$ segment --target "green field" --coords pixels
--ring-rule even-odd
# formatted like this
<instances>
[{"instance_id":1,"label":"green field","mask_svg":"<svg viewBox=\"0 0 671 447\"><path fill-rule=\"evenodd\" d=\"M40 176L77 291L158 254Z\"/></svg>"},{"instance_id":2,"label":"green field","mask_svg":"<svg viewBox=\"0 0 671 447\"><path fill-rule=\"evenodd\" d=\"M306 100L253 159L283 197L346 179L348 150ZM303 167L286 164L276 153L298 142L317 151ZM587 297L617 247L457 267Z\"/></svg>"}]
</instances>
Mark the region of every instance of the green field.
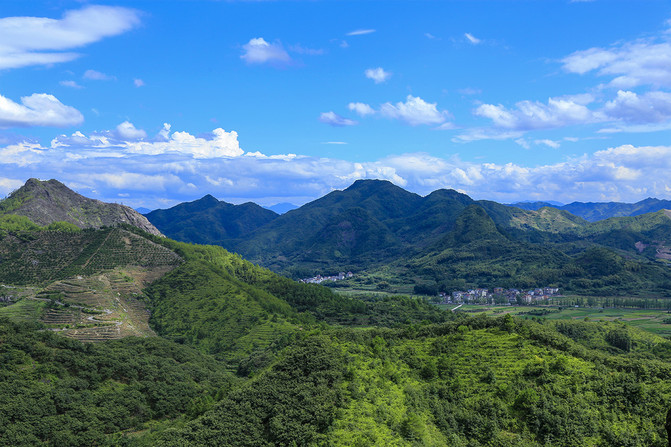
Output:
<instances>
[{"instance_id":1,"label":"green field","mask_svg":"<svg viewBox=\"0 0 671 447\"><path fill-rule=\"evenodd\" d=\"M6 317L16 321L31 322L39 320L41 317L46 303L39 301L26 299L22 299L15 304L7 306L0 307L0 317Z\"/></svg>"},{"instance_id":2,"label":"green field","mask_svg":"<svg viewBox=\"0 0 671 447\"><path fill-rule=\"evenodd\" d=\"M596 308L584 308L566 307L562 308L543 306L499 306L477 305L463 305L458 311L470 313L484 313L488 315L502 315L508 313L524 318L530 318L536 316L547 319L558 320L583 320L587 318L593 321L620 321L627 324L667 338L671 338L671 324L666 324L662 321L671 317L671 313L665 310L642 309ZM440 304L441 309L454 309L456 304ZM551 311L545 315L532 315L538 311Z\"/></svg>"}]
</instances>

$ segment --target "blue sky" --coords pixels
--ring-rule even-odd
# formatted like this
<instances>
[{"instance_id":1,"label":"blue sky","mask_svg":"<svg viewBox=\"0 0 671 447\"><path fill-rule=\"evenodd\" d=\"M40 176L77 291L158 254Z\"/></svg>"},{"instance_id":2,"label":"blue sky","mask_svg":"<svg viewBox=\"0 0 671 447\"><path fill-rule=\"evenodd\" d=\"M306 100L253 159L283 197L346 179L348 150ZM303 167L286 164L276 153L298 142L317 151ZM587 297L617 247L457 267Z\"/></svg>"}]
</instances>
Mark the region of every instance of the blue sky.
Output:
<instances>
[{"instance_id":1,"label":"blue sky","mask_svg":"<svg viewBox=\"0 0 671 447\"><path fill-rule=\"evenodd\" d=\"M7 1L0 12L0 194L7 194L30 177L58 179L85 195L155 209L209 194L234 203L250 200L266 205L286 201L301 204L362 178L383 178L422 195L439 188L453 188L478 198L509 202L524 200L636 201L646 197L671 198L671 5L665 1L290 1L242 2L230 1Z\"/></svg>"}]
</instances>

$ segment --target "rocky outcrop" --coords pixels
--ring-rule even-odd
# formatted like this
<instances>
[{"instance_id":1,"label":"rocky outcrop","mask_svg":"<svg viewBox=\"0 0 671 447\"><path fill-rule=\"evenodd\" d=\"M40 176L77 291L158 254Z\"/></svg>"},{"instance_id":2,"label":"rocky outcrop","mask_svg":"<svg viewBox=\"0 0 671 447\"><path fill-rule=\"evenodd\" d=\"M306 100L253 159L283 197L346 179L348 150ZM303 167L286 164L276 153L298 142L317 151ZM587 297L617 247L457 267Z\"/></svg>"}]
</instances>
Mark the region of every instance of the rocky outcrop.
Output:
<instances>
[{"instance_id":1,"label":"rocky outcrop","mask_svg":"<svg viewBox=\"0 0 671 447\"><path fill-rule=\"evenodd\" d=\"M109 203L87 198L73 191L57 180L42 181L33 178L28 180L25 184L0 203L0 214L8 213L25 216L38 225L44 226L57 221L63 221L71 223L81 228L99 228L105 226L113 226L123 223L132 225L154 235L163 236L145 217L129 207L121 204Z\"/></svg>"}]
</instances>

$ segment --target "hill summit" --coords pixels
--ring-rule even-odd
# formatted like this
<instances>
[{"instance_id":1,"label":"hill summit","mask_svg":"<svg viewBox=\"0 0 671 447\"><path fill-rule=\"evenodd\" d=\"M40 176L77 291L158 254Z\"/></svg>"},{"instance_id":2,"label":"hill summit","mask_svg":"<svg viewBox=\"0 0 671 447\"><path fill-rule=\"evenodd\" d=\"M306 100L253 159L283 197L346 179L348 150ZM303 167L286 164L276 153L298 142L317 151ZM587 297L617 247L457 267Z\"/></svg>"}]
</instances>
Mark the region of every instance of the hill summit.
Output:
<instances>
[{"instance_id":1,"label":"hill summit","mask_svg":"<svg viewBox=\"0 0 671 447\"><path fill-rule=\"evenodd\" d=\"M21 187L0 203L0 214L12 214L24 216L39 225L44 226L59 221L69 222L80 228L99 228L105 226L113 226L124 223L134 226L154 235L163 236L146 218L130 207L119 204L109 203L87 198L73 191L60 182L54 179L43 181L31 178Z\"/></svg>"}]
</instances>

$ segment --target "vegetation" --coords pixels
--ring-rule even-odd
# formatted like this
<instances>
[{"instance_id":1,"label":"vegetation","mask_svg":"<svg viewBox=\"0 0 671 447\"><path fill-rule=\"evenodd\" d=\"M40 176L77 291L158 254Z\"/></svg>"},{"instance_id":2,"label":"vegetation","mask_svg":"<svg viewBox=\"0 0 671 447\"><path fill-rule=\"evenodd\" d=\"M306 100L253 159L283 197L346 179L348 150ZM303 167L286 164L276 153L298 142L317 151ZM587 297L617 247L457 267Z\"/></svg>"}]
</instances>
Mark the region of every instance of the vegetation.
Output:
<instances>
[{"instance_id":1,"label":"vegetation","mask_svg":"<svg viewBox=\"0 0 671 447\"><path fill-rule=\"evenodd\" d=\"M193 350L158 338L131 338L103 344L84 344L47 332L38 332L34 326L14 323L0 317L0 446L83 446L117 444L113 435L144 428L146 422L172 418L192 419L202 413L225 396L237 380L224 371L220 363Z\"/></svg>"},{"instance_id":2,"label":"vegetation","mask_svg":"<svg viewBox=\"0 0 671 447\"><path fill-rule=\"evenodd\" d=\"M444 311L420 299L389 294L401 281L431 291L474 284L512 286L561 284L600 295L564 298L602 305L615 298L632 307L659 302L659 298L612 297L626 290L661 294L670 271L646 254L606 245L616 232L597 244L589 240L614 231L650 237L665 232L665 216L649 216L601 224L607 231L591 231L585 224L558 211L534 214L489 203L475 203L457 192L443 191L421 198L384 183L357 182L348 192L336 192L324 198L332 210L312 204L310 248L325 260L334 243L343 259L364 260L410 247L415 251L378 270L380 275L357 275L355 280L368 281L369 293L352 297L321 286L296 283L220 248L172 241L117 222L114 227L77 230L64 223L43 228L19 216L1 216L0 281L11 290L0 311L0 446L73 446L96 445L147 446L396 445L557 447L580 446L665 447L664 418L671 403L671 342L603 313L603 321L575 321L563 311L529 312L517 319L504 309L499 316ZM103 302L118 301L120 312L133 313L130 303L143 300L151 312L149 336L87 343L65 338L64 324L110 324ZM278 223L283 216L253 233L267 242L288 235ZM413 233L408 219L424 216L427 238ZM299 251L301 239L292 235L287 242ZM301 220L299 210L287 214L295 224ZM559 218L562 230L554 232L550 220ZM669 325L660 313L656 325Z\"/></svg>"},{"instance_id":3,"label":"vegetation","mask_svg":"<svg viewBox=\"0 0 671 447\"><path fill-rule=\"evenodd\" d=\"M664 359L670 343L622 326L579 322L545 323L515 320L509 316L496 319L462 316L458 321L416 328L358 331L347 329L307 334L297 344L283 351L281 359L197 420L181 429L165 432L158 445L319 445L323 443L334 445L569 446L665 446L664 417L671 398L671 388L668 384L671 367ZM305 419L305 409L314 415ZM288 421L304 422L297 426Z\"/></svg>"},{"instance_id":4,"label":"vegetation","mask_svg":"<svg viewBox=\"0 0 671 447\"><path fill-rule=\"evenodd\" d=\"M172 239L201 244L216 244L229 248L231 240L246 236L256 229L278 217L276 213L250 202L239 205L235 205L220 201L209 194L194 202L182 203L166 210L154 210L146 215L147 219L164 234Z\"/></svg>"}]
</instances>

